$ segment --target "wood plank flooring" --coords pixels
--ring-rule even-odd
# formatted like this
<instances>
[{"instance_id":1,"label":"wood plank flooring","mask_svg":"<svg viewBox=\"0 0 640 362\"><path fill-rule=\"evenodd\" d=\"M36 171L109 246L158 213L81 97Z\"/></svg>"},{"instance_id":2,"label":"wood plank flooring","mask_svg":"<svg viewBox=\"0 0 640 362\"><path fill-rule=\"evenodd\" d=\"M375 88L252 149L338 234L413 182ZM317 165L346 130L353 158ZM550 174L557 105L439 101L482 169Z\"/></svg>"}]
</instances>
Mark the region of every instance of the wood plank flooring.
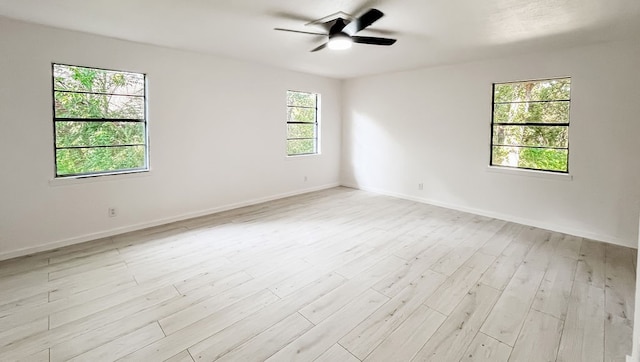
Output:
<instances>
[{"instance_id":1,"label":"wood plank flooring","mask_svg":"<svg viewBox=\"0 0 640 362\"><path fill-rule=\"evenodd\" d=\"M624 361L631 348L635 279L635 250L484 217L346 188L334 188L19 258L0 262L0 361L329 361Z\"/></svg>"}]
</instances>

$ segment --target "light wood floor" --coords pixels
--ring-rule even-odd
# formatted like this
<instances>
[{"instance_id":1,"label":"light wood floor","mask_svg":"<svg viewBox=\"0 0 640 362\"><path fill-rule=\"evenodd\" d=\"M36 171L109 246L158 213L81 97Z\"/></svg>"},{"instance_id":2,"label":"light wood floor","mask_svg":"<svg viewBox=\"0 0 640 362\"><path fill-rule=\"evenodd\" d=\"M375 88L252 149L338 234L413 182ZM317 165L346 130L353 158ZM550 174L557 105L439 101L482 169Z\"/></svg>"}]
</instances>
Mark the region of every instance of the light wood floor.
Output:
<instances>
[{"instance_id":1,"label":"light wood floor","mask_svg":"<svg viewBox=\"0 0 640 362\"><path fill-rule=\"evenodd\" d=\"M634 250L493 219L344 188L336 188L74 246L0 263L0 360L51 361L213 361L508 361L622 361L631 350L636 254Z\"/></svg>"}]
</instances>

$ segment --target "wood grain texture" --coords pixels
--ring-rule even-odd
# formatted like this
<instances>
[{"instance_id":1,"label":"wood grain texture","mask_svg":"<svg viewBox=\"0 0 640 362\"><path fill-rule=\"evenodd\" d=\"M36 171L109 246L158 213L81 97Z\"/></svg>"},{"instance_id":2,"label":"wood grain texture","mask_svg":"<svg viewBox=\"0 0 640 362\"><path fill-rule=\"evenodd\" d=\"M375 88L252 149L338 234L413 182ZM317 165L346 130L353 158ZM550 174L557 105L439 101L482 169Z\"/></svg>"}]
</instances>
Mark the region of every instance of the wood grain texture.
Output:
<instances>
[{"instance_id":1,"label":"wood grain texture","mask_svg":"<svg viewBox=\"0 0 640 362\"><path fill-rule=\"evenodd\" d=\"M499 296L499 291L485 285L479 284L471 291L466 296L436 332L416 355L413 360L420 361L458 361L463 357L466 350L476 335L482 324L494 305Z\"/></svg>"},{"instance_id":2,"label":"wood grain texture","mask_svg":"<svg viewBox=\"0 0 640 362\"><path fill-rule=\"evenodd\" d=\"M511 347L502 343L495 339L490 337L483 333L479 332L469 346L461 361L488 362L493 362L508 361L512 351Z\"/></svg>"},{"instance_id":3,"label":"wood grain texture","mask_svg":"<svg viewBox=\"0 0 640 362\"><path fill-rule=\"evenodd\" d=\"M334 188L206 216L0 262L0 361L21 361L233 361L500 361L553 360L562 361L618 361L630 353L635 287L635 250L452 210L346 188Z\"/></svg>"},{"instance_id":4,"label":"wood grain texture","mask_svg":"<svg viewBox=\"0 0 640 362\"><path fill-rule=\"evenodd\" d=\"M514 345L531 306L535 295L542 280L544 272L534 267L523 264L518 270L511 281L507 286L489 315L482 327L482 332L510 346Z\"/></svg>"},{"instance_id":5,"label":"wood grain texture","mask_svg":"<svg viewBox=\"0 0 640 362\"><path fill-rule=\"evenodd\" d=\"M510 356L510 360L515 361L538 361L543 362L556 360L558 347L563 327L563 321L547 314L531 309L529 314Z\"/></svg>"},{"instance_id":6,"label":"wood grain texture","mask_svg":"<svg viewBox=\"0 0 640 362\"><path fill-rule=\"evenodd\" d=\"M269 358L268 361L307 361L316 359L326 351L344 335L345 330L349 330L359 324L390 299L371 289L367 290L331 316L320 323Z\"/></svg>"},{"instance_id":7,"label":"wood grain texture","mask_svg":"<svg viewBox=\"0 0 640 362\"><path fill-rule=\"evenodd\" d=\"M553 259L546 271L534 300L532 307L534 309L551 315L559 319L564 320L566 315L570 296L573 284L577 262L577 260L567 257L561 256L557 254Z\"/></svg>"},{"instance_id":8,"label":"wood grain texture","mask_svg":"<svg viewBox=\"0 0 640 362\"><path fill-rule=\"evenodd\" d=\"M364 361L369 362L377 361L382 362L395 360L402 361L410 361L422 347L431 337L447 318L446 316L440 313L422 305L412 314L390 335L381 342L372 353L368 355Z\"/></svg>"},{"instance_id":9,"label":"wood grain texture","mask_svg":"<svg viewBox=\"0 0 640 362\"><path fill-rule=\"evenodd\" d=\"M304 318L299 313L295 313L290 316L275 324L271 327L245 343L223 355L215 361L227 361L231 362L238 361L244 361L265 360L313 327L313 324ZM198 360L209 360L197 355Z\"/></svg>"},{"instance_id":10,"label":"wood grain texture","mask_svg":"<svg viewBox=\"0 0 640 362\"><path fill-rule=\"evenodd\" d=\"M604 309L605 293L603 289L596 287L589 283L575 281L568 306L568 312L566 317L559 349L557 360L563 362L602 361L604 357L604 329L605 313Z\"/></svg>"},{"instance_id":11,"label":"wood grain texture","mask_svg":"<svg viewBox=\"0 0 640 362\"><path fill-rule=\"evenodd\" d=\"M335 344L328 350L319 357L313 361L316 362L333 362L337 361L346 362L359 362L360 360L351 354L339 344Z\"/></svg>"},{"instance_id":12,"label":"wood grain texture","mask_svg":"<svg viewBox=\"0 0 640 362\"><path fill-rule=\"evenodd\" d=\"M523 228L512 241L503 251L496 260L483 275L480 281L482 283L498 289L503 290L509 282L521 264L536 240L544 236L539 229L530 227L528 228Z\"/></svg>"},{"instance_id":13,"label":"wood grain texture","mask_svg":"<svg viewBox=\"0 0 640 362\"><path fill-rule=\"evenodd\" d=\"M429 298L424 304L446 315L450 314L467 293L476 283L483 273L495 259L495 257L478 252L462 266L457 269Z\"/></svg>"},{"instance_id":14,"label":"wood grain texture","mask_svg":"<svg viewBox=\"0 0 640 362\"><path fill-rule=\"evenodd\" d=\"M605 285L605 253L606 245L595 241L588 240L584 240L580 250L580 255L576 272L576 281L584 282L599 288L604 289Z\"/></svg>"},{"instance_id":15,"label":"wood grain texture","mask_svg":"<svg viewBox=\"0 0 640 362\"><path fill-rule=\"evenodd\" d=\"M278 303L274 303L225 329L189 347L192 356L199 360L214 360L226 354L240 345L262 333L299 310L304 306L328 293L344 283L345 279L335 273L332 273L321 277L318 280L284 299Z\"/></svg>"},{"instance_id":16,"label":"wood grain texture","mask_svg":"<svg viewBox=\"0 0 640 362\"><path fill-rule=\"evenodd\" d=\"M445 279L444 275L429 271L424 275L417 279L353 329L339 341L342 346L349 350L352 354L360 359L364 359L381 341L392 333L402 322L425 302L430 295L432 295Z\"/></svg>"},{"instance_id":17,"label":"wood grain texture","mask_svg":"<svg viewBox=\"0 0 640 362\"><path fill-rule=\"evenodd\" d=\"M630 249L615 246L607 245L605 252L605 311L606 315L605 322L605 360L616 361L626 359L627 351L632 348L632 342L624 337L633 331L635 289L622 287L635 282L636 273L633 267L633 254Z\"/></svg>"},{"instance_id":18,"label":"wood grain texture","mask_svg":"<svg viewBox=\"0 0 640 362\"><path fill-rule=\"evenodd\" d=\"M191 356L187 350L185 350L164 361L165 362L194 362L193 358Z\"/></svg>"}]
</instances>

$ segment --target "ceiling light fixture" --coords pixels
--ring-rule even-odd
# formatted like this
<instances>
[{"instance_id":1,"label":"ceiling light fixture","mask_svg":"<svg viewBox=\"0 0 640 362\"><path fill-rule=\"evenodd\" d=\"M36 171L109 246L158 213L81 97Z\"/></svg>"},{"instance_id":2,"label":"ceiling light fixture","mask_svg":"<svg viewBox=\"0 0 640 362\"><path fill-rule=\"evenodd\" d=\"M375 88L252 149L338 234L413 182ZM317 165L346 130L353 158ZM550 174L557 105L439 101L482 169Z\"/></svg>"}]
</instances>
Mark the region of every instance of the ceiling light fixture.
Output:
<instances>
[{"instance_id":1,"label":"ceiling light fixture","mask_svg":"<svg viewBox=\"0 0 640 362\"><path fill-rule=\"evenodd\" d=\"M327 44L328 48L334 50L343 50L348 49L352 47L353 41L351 37L344 33L340 32L330 37Z\"/></svg>"}]
</instances>

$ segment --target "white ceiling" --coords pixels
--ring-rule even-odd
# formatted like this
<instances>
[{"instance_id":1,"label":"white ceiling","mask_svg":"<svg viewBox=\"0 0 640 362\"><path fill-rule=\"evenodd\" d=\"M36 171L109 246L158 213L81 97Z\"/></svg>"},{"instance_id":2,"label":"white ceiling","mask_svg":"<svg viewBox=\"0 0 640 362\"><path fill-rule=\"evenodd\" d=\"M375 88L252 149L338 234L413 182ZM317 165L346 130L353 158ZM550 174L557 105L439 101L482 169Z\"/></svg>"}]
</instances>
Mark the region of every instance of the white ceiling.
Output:
<instances>
[{"instance_id":1,"label":"white ceiling","mask_svg":"<svg viewBox=\"0 0 640 362\"><path fill-rule=\"evenodd\" d=\"M231 57L329 77L344 78L549 49L554 49L611 40L640 38L640 0L380 0L376 1L320 0L42 0L0 0L0 15L47 25L140 42ZM397 37L398 42L390 47L355 44L352 49L344 51L323 50L314 54L308 51L325 41L319 36L273 31L274 27L311 31L323 31L321 27L303 25L308 22L341 11L358 16L373 6L386 13L384 17L359 35Z\"/></svg>"}]
</instances>

